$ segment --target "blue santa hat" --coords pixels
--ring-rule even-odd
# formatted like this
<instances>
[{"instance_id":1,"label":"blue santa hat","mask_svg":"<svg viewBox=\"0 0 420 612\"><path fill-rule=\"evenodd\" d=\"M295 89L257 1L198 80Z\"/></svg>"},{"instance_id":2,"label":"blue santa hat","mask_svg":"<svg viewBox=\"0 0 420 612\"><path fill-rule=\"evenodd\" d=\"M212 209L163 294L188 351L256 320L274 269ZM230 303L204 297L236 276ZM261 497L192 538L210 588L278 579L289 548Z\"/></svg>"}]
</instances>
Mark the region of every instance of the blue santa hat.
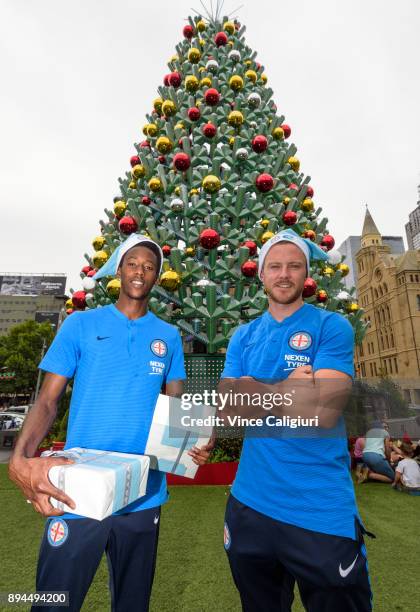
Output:
<instances>
[{"instance_id":1,"label":"blue santa hat","mask_svg":"<svg viewBox=\"0 0 420 612\"><path fill-rule=\"evenodd\" d=\"M103 266L96 273L92 278L96 280L108 276L115 276L122 260L123 256L133 247L142 245L148 248L156 254L158 261L159 275L161 274L163 259L163 253L159 245L149 238L141 234L133 233L122 243L115 249L111 256Z\"/></svg>"}]
</instances>

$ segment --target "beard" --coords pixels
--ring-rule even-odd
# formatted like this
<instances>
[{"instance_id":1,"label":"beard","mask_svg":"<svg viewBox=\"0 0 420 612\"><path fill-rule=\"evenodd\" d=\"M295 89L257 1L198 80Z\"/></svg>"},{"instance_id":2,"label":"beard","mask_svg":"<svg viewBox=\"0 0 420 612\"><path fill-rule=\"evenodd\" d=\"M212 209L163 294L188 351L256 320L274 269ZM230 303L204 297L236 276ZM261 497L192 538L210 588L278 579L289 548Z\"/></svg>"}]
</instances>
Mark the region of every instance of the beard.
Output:
<instances>
[{"instance_id":1,"label":"beard","mask_svg":"<svg viewBox=\"0 0 420 612\"><path fill-rule=\"evenodd\" d=\"M273 301L278 304L283 304L287 305L295 302L302 298L303 286L298 288L294 287L290 287L291 293L286 294L280 298L276 292L276 287L275 286L271 289L266 288L266 292L269 298Z\"/></svg>"}]
</instances>

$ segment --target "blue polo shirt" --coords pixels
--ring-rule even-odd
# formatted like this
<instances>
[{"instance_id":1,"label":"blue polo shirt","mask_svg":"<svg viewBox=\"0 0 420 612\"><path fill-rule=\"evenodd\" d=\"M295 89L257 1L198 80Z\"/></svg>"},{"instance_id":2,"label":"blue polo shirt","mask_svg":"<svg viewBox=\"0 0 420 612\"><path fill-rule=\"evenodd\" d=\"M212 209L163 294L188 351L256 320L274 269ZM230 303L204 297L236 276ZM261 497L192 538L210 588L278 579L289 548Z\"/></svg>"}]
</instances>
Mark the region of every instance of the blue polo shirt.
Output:
<instances>
[{"instance_id":1,"label":"blue polo shirt","mask_svg":"<svg viewBox=\"0 0 420 612\"><path fill-rule=\"evenodd\" d=\"M64 321L48 351L39 365L40 369L74 379L65 448L79 447L128 453L143 454L151 424L155 405L163 384L186 378L181 339L178 330L149 311L143 316L134 320L129 319L112 304L83 312L75 312ZM167 500L166 480L164 473L150 469L146 495L123 509L123 513L145 509L160 505ZM78 515L70 514L66 518L74 518Z\"/></svg>"},{"instance_id":2,"label":"blue polo shirt","mask_svg":"<svg viewBox=\"0 0 420 612\"><path fill-rule=\"evenodd\" d=\"M335 428L306 436L292 434L292 430L276 427L275 435L258 437L249 432L245 438L237 475L232 488L233 497L261 513L283 522L314 531L356 539L355 519L359 519L350 472L350 464L344 420L341 416ZM353 376L353 329L347 320L340 315L305 303L289 317L278 323L268 312L248 324L239 327L232 337L227 352L222 378L247 376L272 381L286 379L295 368L301 365L311 365L314 371L321 369L334 369Z\"/></svg>"}]
</instances>

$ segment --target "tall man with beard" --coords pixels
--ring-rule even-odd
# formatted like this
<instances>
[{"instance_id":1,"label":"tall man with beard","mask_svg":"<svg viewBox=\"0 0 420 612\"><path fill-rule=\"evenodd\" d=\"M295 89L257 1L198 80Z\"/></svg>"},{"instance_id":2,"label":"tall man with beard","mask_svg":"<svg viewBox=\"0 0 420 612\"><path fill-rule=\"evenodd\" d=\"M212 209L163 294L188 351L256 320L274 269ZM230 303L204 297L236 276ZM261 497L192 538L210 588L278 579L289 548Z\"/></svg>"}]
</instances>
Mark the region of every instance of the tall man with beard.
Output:
<instances>
[{"instance_id":1,"label":"tall man with beard","mask_svg":"<svg viewBox=\"0 0 420 612\"><path fill-rule=\"evenodd\" d=\"M366 612L371 609L371 595L363 537L364 529L359 518L350 472L346 433L341 411L349 393L353 371L353 330L347 320L339 314L304 303L302 293L311 258L327 260L327 255L316 245L303 239L290 229L273 236L263 247L259 255L259 274L268 296L269 310L250 323L239 327L230 341L219 391L239 393L296 393L295 404L285 410L290 416L317 416L321 427L294 433L278 427L271 437L267 426L263 435L247 430L237 474L226 509L224 541L233 577L240 594L243 608L247 612L283 612L291 610L294 583L297 582L305 609L311 612ZM246 405L247 415L256 410Z\"/></svg>"},{"instance_id":2,"label":"tall man with beard","mask_svg":"<svg viewBox=\"0 0 420 612\"><path fill-rule=\"evenodd\" d=\"M38 446L54 422L58 401L73 376L74 382L68 425L66 448L78 447L137 454L144 452L158 394L164 385L168 395L180 396L185 375L181 338L176 328L161 320L148 310L149 295L160 274L163 257L160 247L150 239L133 233L115 252L94 278L117 275L122 282L117 304L73 314L66 319L40 365L46 373L39 397L27 418L9 466L9 474L38 512L48 517L39 555L36 586L38 591L69 591L69 611L79 611L105 550L109 568L112 609L119 612L142 612L148 610L156 559L161 506L168 498L164 473L149 470L146 495L102 521L59 512L50 504L50 496L74 508L74 503L68 496L50 483L48 473L51 466L69 463L65 458L33 458ZM209 454L196 449L193 460L202 464Z\"/></svg>"}]
</instances>

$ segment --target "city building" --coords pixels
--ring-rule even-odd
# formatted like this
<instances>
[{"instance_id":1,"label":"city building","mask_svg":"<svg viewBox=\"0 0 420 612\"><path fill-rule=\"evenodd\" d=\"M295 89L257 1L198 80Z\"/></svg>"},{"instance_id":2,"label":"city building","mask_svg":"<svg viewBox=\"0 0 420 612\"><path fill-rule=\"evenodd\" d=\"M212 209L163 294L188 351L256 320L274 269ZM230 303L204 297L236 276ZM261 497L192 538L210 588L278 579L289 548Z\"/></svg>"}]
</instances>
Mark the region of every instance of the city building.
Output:
<instances>
[{"instance_id":1,"label":"city building","mask_svg":"<svg viewBox=\"0 0 420 612\"><path fill-rule=\"evenodd\" d=\"M417 206L409 215L409 222L405 225L408 247L411 250L420 248L420 184L417 189L418 189L418 198Z\"/></svg>"},{"instance_id":2,"label":"city building","mask_svg":"<svg viewBox=\"0 0 420 612\"><path fill-rule=\"evenodd\" d=\"M381 376L387 375L396 380L403 391L405 397L412 405L420 405L420 250L409 250L402 254L391 253L391 248L385 242L367 209L361 239L361 248L356 254L357 284L358 301L365 313L364 317L369 325L363 343L356 347L356 369L361 379L377 379Z\"/></svg>"},{"instance_id":3,"label":"city building","mask_svg":"<svg viewBox=\"0 0 420 612\"><path fill-rule=\"evenodd\" d=\"M11 327L18 324L31 319L39 322L48 321L57 329L65 300L66 275L62 274L13 274L5 273L0 275L0 336L8 333Z\"/></svg>"}]
</instances>

